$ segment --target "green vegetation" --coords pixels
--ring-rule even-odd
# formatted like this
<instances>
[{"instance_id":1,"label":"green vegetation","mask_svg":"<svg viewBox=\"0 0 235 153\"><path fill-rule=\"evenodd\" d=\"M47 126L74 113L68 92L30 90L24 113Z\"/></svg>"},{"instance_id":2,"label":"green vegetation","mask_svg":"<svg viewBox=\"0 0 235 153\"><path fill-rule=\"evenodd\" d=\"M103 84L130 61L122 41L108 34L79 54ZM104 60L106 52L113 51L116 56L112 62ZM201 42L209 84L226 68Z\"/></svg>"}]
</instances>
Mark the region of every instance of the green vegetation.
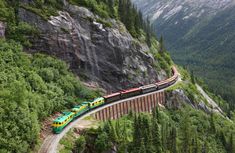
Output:
<instances>
[{"instance_id":1,"label":"green vegetation","mask_svg":"<svg viewBox=\"0 0 235 153\"><path fill-rule=\"evenodd\" d=\"M72 149L73 151L74 144L75 146L79 145L81 140L78 138L78 140L71 129L66 135L66 136L63 137L60 141L60 143L62 146L59 152L62 153L70 153L71 151ZM76 144L75 145L75 140L76 140ZM81 145L78 147L82 147ZM78 150L81 148L77 148Z\"/></svg>"},{"instance_id":2,"label":"green vegetation","mask_svg":"<svg viewBox=\"0 0 235 153\"><path fill-rule=\"evenodd\" d=\"M80 6L84 6L88 8L93 12L103 18L114 18L118 19L123 23L134 38L138 38L139 39L144 35L146 41L149 47L151 47L151 39L154 35L152 30L150 24L149 20L145 21L144 20L142 16L141 12L139 12L131 2L131 0L70 0L69 2L72 4ZM103 20L101 20L103 24L103 21L107 27L111 26L111 25ZM143 31L145 32L143 34L142 30Z\"/></svg>"},{"instance_id":3,"label":"green vegetation","mask_svg":"<svg viewBox=\"0 0 235 153\"><path fill-rule=\"evenodd\" d=\"M66 107L71 108L76 102L75 97L84 98L93 98L98 96L98 92L89 90L83 86L80 82L68 69L68 67L65 63L54 58L39 54L29 55L22 51L22 46L14 42L6 42L2 40L0 42L0 97L0 119L1 123L0 130L0 152L26 152L33 148L38 143L40 127L40 122L46 117L52 114L56 111L60 111L66 109Z\"/></svg>"},{"instance_id":4,"label":"green vegetation","mask_svg":"<svg viewBox=\"0 0 235 153\"><path fill-rule=\"evenodd\" d=\"M233 153L235 148L234 139L235 124L225 119L219 115L215 114L208 115L201 111L193 109L190 107L185 106L185 109L175 110L160 110L157 108L152 115L142 114L137 115L132 113L118 120L106 122L96 130L88 130L84 133L85 141L82 137L82 146L86 145L85 150L79 150L79 153L85 152L88 153L93 152L90 150L95 150L100 153L117 148L117 152L142 153L196 153L203 152L210 153L208 152L219 153ZM81 146L79 142L77 146Z\"/></svg>"},{"instance_id":5,"label":"green vegetation","mask_svg":"<svg viewBox=\"0 0 235 153\"><path fill-rule=\"evenodd\" d=\"M172 75L171 70L173 63L173 62L169 54L164 47L164 49L161 47L165 45L164 44L163 41L162 41L158 43L156 40L157 39L152 39L151 41L151 45L152 44L150 49L150 53L153 54L154 58L156 59L155 64L156 69L159 71L162 69L166 71L168 77ZM162 37L161 38L162 40Z\"/></svg>"},{"instance_id":6,"label":"green vegetation","mask_svg":"<svg viewBox=\"0 0 235 153\"><path fill-rule=\"evenodd\" d=\"M24 22L19 21L17 16L18 14L19 2L15 1L12 2L3 0L3 1L0 2L0 21L2 21L6 22L7 27L6 32L6 37L7 39L11 39L21 43L23 46L30 47L31 45L30 40L27 38L32 37L37 37L38 33L37 29L28 24Z\"/></svg>"},{"instance_id":7,"label":"green vegetation","mask_svg":"<svg viewBox=\"0 0 235 153\"><path fill-rule=\"evenodd\" d=\"M58 15L58 10L61 10L63 6L63 2L60 0L34 0L34 2L29 5L30 4L20 4L20 8L21 7L25 9L35 13L36 14L40 16L45 20L48 20L50 16L54 16Z\"/></svg>"}]
</instances>

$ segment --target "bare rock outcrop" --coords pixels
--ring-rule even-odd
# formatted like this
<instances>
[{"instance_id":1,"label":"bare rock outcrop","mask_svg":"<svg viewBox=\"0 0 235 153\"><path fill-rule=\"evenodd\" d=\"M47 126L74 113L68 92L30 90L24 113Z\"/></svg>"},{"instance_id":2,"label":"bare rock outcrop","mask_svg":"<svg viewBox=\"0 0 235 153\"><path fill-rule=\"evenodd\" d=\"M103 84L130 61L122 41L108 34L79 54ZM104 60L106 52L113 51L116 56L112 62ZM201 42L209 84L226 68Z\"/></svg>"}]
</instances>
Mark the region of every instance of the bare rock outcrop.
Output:
<instances>
[{"instance_id":1,"label":"bare rock outcrop","mask_svg":"<svg viewBox=\"0 0 235 153\"><path fill-rule=\"evenodd\" d=\"M67 4L63 11L59 12L59 15L51 17L48 21L43 20L40 16L22 8L19 11L19 18L23 21L35 26L40 30L40 34L39 38L32 38L33 46L27 50L31 53L41 52L55 56L67 62L70 66L71 70L83 79L87 81L97 82L102 87L109 91L113 91L131 87L139 86L141 84L148 84L167 77L164 71L157 71L154 67L154 60L151 54L145 52L149 50L147 45L143 43L143 44L133 38L125 28L123 24L118 21L111 19L103 20L85 8ZM108 26L105 22L110 24L113 26Z\"/></svg>"},{"instance_id":2,"label":"bare rock outcrop","mask_svg":"<svg viewBox=\"0 0 235 153\"><path fill-rule=\"evenodd\" d=\"M216 112L218 113L217 109L212 109L206 105L204 101L195 102L190 99L189 98L185 93L184 90L180 89L175 89L177 90L169 91L166 94L166 105L164 105L168 108L175 109L179 109L186 104L187 104L193 108L202 110L207 113Z\"/></svg>"}]
</instances>

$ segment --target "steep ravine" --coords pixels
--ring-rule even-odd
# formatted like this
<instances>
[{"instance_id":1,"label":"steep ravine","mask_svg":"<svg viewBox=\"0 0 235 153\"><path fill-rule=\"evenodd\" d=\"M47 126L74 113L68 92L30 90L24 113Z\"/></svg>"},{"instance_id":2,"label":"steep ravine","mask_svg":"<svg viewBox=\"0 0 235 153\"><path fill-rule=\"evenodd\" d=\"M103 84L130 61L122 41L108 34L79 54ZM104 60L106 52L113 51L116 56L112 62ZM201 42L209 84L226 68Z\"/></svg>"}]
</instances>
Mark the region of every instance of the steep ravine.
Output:
<instances>
[{"instance_id":1,"label":"steep ravine","mask_svg":"<svg viewBox=\"0 0 235 153\"><path fill-rule=\"evenodd\" d=\"M103 20L85 8L72 5L66 4L65 9L58 14L60 15L51 17L49 21L45 21L39 16L29 11L22 8L19 11L19 16L21 20L37 27L40 32L40 36L33 39L33 46L27 49L29 53L34 53L40 51L57 57L69 63L71 70L77 74L82 79L91 82L97 82L101 87L105 88L108 92L136 86L150 83L160 80L166 77L166 76L164 71L156 71L153 64L155 59L149 54L145 53L150 50L147 45L139 42L134 39L125 28L123 24L113 19L109 19L105 22L111 23L113 27L106 26L97 21Z\"/></svg>"}]
</instances>

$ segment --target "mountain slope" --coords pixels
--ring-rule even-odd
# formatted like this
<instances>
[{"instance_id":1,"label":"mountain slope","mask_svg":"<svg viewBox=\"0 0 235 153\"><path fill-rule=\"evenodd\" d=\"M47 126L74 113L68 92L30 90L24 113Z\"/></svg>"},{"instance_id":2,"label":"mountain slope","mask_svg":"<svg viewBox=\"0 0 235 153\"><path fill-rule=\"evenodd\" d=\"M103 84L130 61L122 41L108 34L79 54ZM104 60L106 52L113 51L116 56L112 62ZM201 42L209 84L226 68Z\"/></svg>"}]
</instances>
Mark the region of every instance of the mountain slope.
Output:
<instances>
[{"instance_id":1,"label":"mountain slope","mask_svg":"<svg viewBox=\"0 0 235 153\"><path fill-rule=\"evenodd\" d=\"M234 77L235 73L234 69L235 61L234 63L235 57L235 8L233 0L215 1L208 0L194 1L185 0L169 1L156 1L152 0L148 1L137 0L133 0L143 12L145 16L149 16L158 35L163 35L168 48L170 51L176 63L187 66L199 76L203 77L213 90L222 95L230 101L234 101L235 97L234 96L235 91L234 86Z\"/></svg>"},{"instance_id":2,"label":"mountain slope","mask_svg":"<svg viewBox=\"0 0 235 153\"><path fill-rule=\"evenodd\" d=\"M49 18L49 21L45 21L38 13L32 13L32 10L27 9L31 4L26 3L23 8L19 8L19 19L38 28L40 32L40 36L35 39L32 39L32 46L27 49L29 53L41 52L53 55L69 63L71 69L85 81L96 82L102 87L110 91L131 87L133 87L139 84L146 84L154 82L156 80L160 80L166 77L166 73L164 71L157 71L156 66L158 63L158 59L154 58L152 54L149 51L149 47L143 42L141 42L134 38L120 21L102 18L93 13L86 8L65 3L62 10L56 16Z\"/></svg>"}]
</instances>

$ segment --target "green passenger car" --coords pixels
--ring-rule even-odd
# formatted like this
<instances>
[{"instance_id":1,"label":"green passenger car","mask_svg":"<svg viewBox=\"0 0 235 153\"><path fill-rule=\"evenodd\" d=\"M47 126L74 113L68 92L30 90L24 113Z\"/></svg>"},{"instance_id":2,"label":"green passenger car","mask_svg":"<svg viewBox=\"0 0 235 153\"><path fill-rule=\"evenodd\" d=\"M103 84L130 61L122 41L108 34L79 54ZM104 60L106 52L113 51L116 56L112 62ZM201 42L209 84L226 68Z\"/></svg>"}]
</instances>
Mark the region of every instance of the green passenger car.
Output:
<instances>
[{"instance_id":1,"label":"green passenger car","mask_svg":"<svg viewBox=\"0 0 235 153\"><path fill-rule=\"evenodd\" d=\"M75 115L74 114L74 119L79 116L85 112L89 110L89 102L84 102L80 105L76 106L73 108L72 107L72 111Z\"/></svg>"},{"instance_id":2,"label":"green passenger car","mask_svg":"<svg viewBox=\"0 0 235 153\"><path fill-rule=\"evenodd\" d=\"M61 132L64 128L68 124L73 120L75 114L72 112L64 112L63 115L54 120L52 126L53 132L57 134L61 133Z\"/></svg>"},{"instance_id":3,"label":"green passenger car","mask_svg":"<svg viewBox=\"0 0 235 153\"><path fill-rule=\"evenodd\" d=\"M91 109L92 109L101 105L105 103L105 101L103 97L99 97L101 98L97 98L93 101L89 103L90 110Z\"/></svg>"}]
</instances>

